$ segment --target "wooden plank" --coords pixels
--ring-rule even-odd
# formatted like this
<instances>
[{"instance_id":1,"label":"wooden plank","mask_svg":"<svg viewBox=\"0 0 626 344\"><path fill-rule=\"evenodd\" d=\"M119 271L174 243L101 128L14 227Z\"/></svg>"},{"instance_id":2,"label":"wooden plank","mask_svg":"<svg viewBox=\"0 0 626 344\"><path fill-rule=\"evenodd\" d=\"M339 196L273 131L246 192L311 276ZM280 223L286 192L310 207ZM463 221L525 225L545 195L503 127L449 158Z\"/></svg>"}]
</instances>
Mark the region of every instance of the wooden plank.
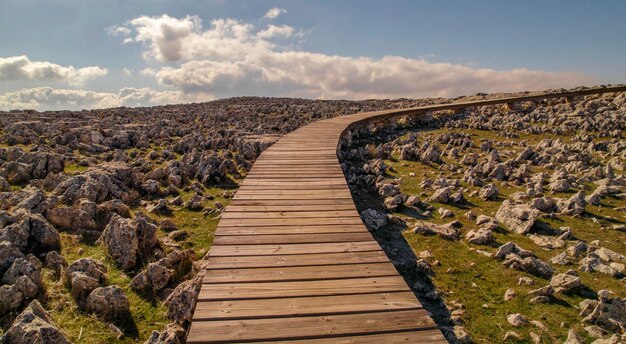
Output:
<instances>
[{"instance_id":1,"label":"wooden plank","mask_svg":"<svg viewBox=\"0 0 626 344\"><path fill-rule=\"evenodd\" d=\"M240 205L233 202L226 208L225 213L228 212L283 212L320 212L336 210L338 211L343 210L356 210L353 204L313 205L273 205L252 205L248 206L244 205Z\"/></svg>"},{"instance_id":2,"label":"wooden plank","mask_svg":"<svg viewBox=\"0 0 626 344\"><path fill-rule=\"evenodd\" d=\"M207 269L223 269L246 268L273 267L291 267L312 266L335 265L345 265L375 263L388 262L388 258L382 250L376 251L350 252L314 254L281 255L259 256L245 256L231 257L209 256Z\"/></svg>"},{"instance_id":3,"label":"wooden plank","mask_svg":"<svg viewBox=\"0 0 626 344\"><path fill-rule=\"evenodd\" d=\"M335 195L337 196L330 195L308 194L304 195L300 194L286 194L280 195L268 193L258 194L241 194L237 193L232 199L239 200L283 200L298 201L321 200L327 200L325 201L334 200L352 200L351 196L343 195Z\"/></svg>"},{"instance_id":4,"label":"wooden plank","mask_svg":"<svg viewBox=\"0 0 626 344\"><path fill-rule=\"evenodd\" d=\"M259 234L253 235L226 235L214 236L213 245L248 245L271 244L292 244L315 243L331 243L352 242L373 241L372 235L367 232L363 231L358 233L336 233L314 234L288 234L266 235Z\"/></svg>"},{"instance_id":5,"label":"wooden plank","mask_svg":"<svg viewBox=\"0 0 626 344\"><path fill-rule=\"evenodd\" d=\"M241 189L236 192L236 196L247 196L245 195L260 196L266 195L275 196L302 197L307 198L305 197L326 198L349 197L351 194L349 190L341 189L331 189L317 190L313 189L301 190L253 190Z\"/></svg>"},{"instance_id":6,"label":"wooden plank","mask_svg":"<svg viewBox=\"0 0 626 344\"><path fill-rule=\"evenodd\" d=\"M209 253L209 257L239 256L237 257L248 256L281 255L311 254L328 253L373 251L380 250L380 247L376 241L371 239L367 241L357 242L327 243L322 244L271 244L249 245L214 245Z\"/></svg>"},{"instance_id":7,"label":"wooden plank","mask_svg":"<svg viewBox=\"0 0 626 344\"><path fill-rule=\"evenodd\" d=\"M296 183L288 185L275 185L271 184L263 185L242 185L237 192L242 194L265 193L273 193L284 194L288 193L292 194L311 192L338 191L342 192L350 190L345 190L345 185L323 185L319 184L315 185L299 185Z\"/></svg>"},{"instance_id":8,"label":"wooden plank","mask_svg":"<svg viewBox=\"0 0 626 344\"><path fill-rule=\"evenodd\" d=\"M312 226L276 226L254 227L230 227L222 226L215 232L215 236L253 235L263 235L288 234L312 234L335 233L361 233L366 230L360 225L330 225L318 226L314 225Z\"/></svg>"},{"instance_id":9,"label":"wooden plank","mask_svg":"<svg viewBox=\"0 0 626 344\"><path fill-rule=\"evenodd\" d=\"M244 181L239 187L258 187L263 186L282 187L305 186L313 186L317 187L322 186L331 186L340 187L345 190L346 184L345 178L341 177L342 178L335 178L319 179L310 181L294 180L291 181L287 180L258 180L247 182Z\"/></svg>"},{"instance_id":10,"label":"wooden plank","mask_svg":"<svg viewBox=\"0 0 626 344\"><path fill-rule=\"evenodd\" d=\"M234 341L285 340L321 338L335 336L376 333L429 330L435 328L433 321L429 318L428 314L424 309L373 313L289 318L287 322L285 318L267 319L233 320L215 321L193 321L187 343L204 343ZM206 334L210 334L208 341Z\"/></svg>"},{"instance_id":11,"label":"wooden plank","mask_svg":"<svg viewBox=\"0 0 626 344\"><path fill-rule=\"evenodd\" d=\"M248 181L245 180L241 185L251 186L256 185L278 185L282 186L299 185L340 185L346 188L346 181L344 176L337 175L337 177L329 178L318 178L305 181L299 180L272 180L256 179L252 178Z\"/></svg>"},{"instance_id":12,"label":"wooden plank","mask_svg":"<svg viewBox=\"0 0 626 344\"><path fill-rule=\"evenodd\" d=\"M370 344L374 343L395 344L411 344L416 343L433 344L431 343L445 344L449 343L437 328L428 330L397 332L378 334L367 334L352 336L331 337L315 339L293 340L281 340L280 342L284 344ZM277 343L274 341L270 342L264 341L258 341L254 343L260 344Z\"/></svg>"},{"instance_id":13,"label":"wooden plank","mask_svg":"<svg viewBox=\"0 0 626 344\"><path fill-rule=\"evenodd\" d=\"M293 211L289 212L283 211L267 211L263 212L253 211L245 211L231 210L228 208L221 214L221 219L259 219L282 218L319 218L342 217L358 217L359 215L356 211L356 209L342 210L338 210L334 211L330 210L322 211Z\"/></svg>"},{"instance_id":14,"label":"wooden plank","mask_svg":"<svg viewBox=\"0 0 626 344\"><path fill-rule=\"evenodd\" d=\"M404 280L398 275L394 276L356 278L306 281L269 282L237 283L203 284L198 299L200 301L235 300L315 296L346 295L392 292L410 291Z\"/></svg>"},{"instance_id":15,"label":"wooden plank","mask_svg":"<svg viewBox=\"0 0 626 344\"><path fill-rule=\"evenodd\" d=\"M398 310L413 310L423 308L412 292L400 292L396 293L384 293L356 295L327 296L271 299L253 300L236 300L199 302L196 306L193 321L261 318L329 315Z\"/></svg>"},{"instance_id":16,"label":"wooden plank","mask_svg":"<svg viewBox=\"0 0 626 344\"><path fill-rule=\"evenodd\" d=\"M319 266L255 268L239 269L213 270L207 270L202 283L225 283L248 282L287 281L304 280L335 279L344 278L393 276L398 274L392 263L387 262L381 263Z\"/></svg>"},{"instance_id":17,"label":"wooden plank","mask_svg":"<svg viewBox=\"0 0 626 344\"><path fill-rule=\"evenodd\" d=\"M256 199L258 200L250 199L247 200L243 199L233 199L229 206L279 206L283 205L290 206L299 206L322 205L350 205L354 206L353 198L347 199L306 199L298 200L276 199Z\"/></svg>"},{"instance_id":18,"label":"wooden plank","mask_svg":"<svg viewBox=\"0 0 626 344\"><path fill-rule=\"evenodd\" d=\"M276 186L313 185L336 185L346 187L346 180L342 175L337 177L329 178L320 178L298 179L293 180L285 179L278 179L274 180L262 179L251 178L250 181L246 180L239 186L264 186L262 185Z\"/></svg>"},{"instance_id":19,"label":"wooden plank","mask_svg":"<svg viewBox=\"0 0 626 344\"><path fill-rule=\"evenodd\" d=\"M303 218L271 219L239 219L241 218L233 219L228 218L220 220L220 225L235 227L243 227L252 226L256 227L269 226L277 226L282 225L286 226L311 225L335 225L348 224L352 225L357 224L362 224L360 217L356 216L351 217L333 218Z\"/></svg>"}]
</instances>

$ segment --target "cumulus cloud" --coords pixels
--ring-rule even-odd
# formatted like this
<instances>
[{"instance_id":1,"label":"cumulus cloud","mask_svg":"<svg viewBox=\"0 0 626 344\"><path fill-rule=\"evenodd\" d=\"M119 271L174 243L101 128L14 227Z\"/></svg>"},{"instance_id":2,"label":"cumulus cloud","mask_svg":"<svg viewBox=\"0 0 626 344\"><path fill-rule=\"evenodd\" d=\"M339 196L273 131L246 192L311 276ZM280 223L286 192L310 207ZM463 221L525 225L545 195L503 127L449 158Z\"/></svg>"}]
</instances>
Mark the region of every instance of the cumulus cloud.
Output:
<instances>
[{"instance_id":1,"label":"cumulus cloud","mask_svg":"<svg viewBox=\"0 0 626 344\"><path fill-rule=\"evenodd\" d=\"M232 19L212 19L210 29L203 29L200 18L196 16L188 16L179 19L165 15L157 17L142 16L131 20L126 28L133 31L125 38L141 44L145 47L144 58L165 62L173 62L183 60L205 59L216 60L236 60L244 58L248 51L263 51L273 49L274 45L262 37L257 37L253 34L254 28L251 24Z\"/></svg>"},{"instance_id":2,"label":"cumulus cloud","mask_svg":"<svg viewBox=\"0 0 626 344\"><path fill-rule=\"evenodd\" d=\"M274 7L267 11L265 15L264 16L265 19L274 19L281 15L282 14L287 12L287 10L285 9Z\"/></svg>"},{"instance_id":3,"label":"cumulus cloud","mask_svg":"<svg viewBox=\"0 0 626 344\"><path fill-rule=\"evenodd\" d=\"M214 19L206 29L198 16L188 16L179 19L164 15L156 17L142 16L129 21L122 31L127 32L127 39L140 43L145 47L144 55L146 59L167 62L168 66L144 70L142 74L154 77L160 85L174 88L186 94L197 92L225 96L237 94L246 94L358 99L370 98L419 97L439 96L448 97L479 92L520 91L575 86L592 82L588 77L570 72L548 72L520 68L505 70L474 68L459 64L430 62L423 58L414 59L392 56L377 58L340 56L294 50L291 40L297 37L292 27L271 25L258 29L251 24L232 19ZM280 45L273 38L286 38Z\"/></svg>"},{"instance_id":4,"label":"cumulus cloud","mask_svg":"<svg viewBox=\"0 0 626 344\"><path fill-rule=\"evenodd\" d=\"M81 86L87 81L101 77L107 74L107 68L92 66L80 68L76 68L72 66L63 66L49 62L43 61L32 61L26 56L13 56L4 58L0 57L0 81L13 81L17 80L26 81L61 81L73 86Z\"/></svg>"},{"instance_id":5,"label":"cumulus cloud","mask_svg":"<svg viewBox=\"0 0 626 344\"><path fill-rule=\"evenodd\" d=\"M48 110L73 110L130 106L150 106L186 102L211 100L210 95L196 94L192 96L187 96L176 91L159 91L148 88L123 88L116 93L68 89L56 89L49 87L38 87L10 92L0 95L0 110L25 109Z\"/></svg>"}]
</instances>

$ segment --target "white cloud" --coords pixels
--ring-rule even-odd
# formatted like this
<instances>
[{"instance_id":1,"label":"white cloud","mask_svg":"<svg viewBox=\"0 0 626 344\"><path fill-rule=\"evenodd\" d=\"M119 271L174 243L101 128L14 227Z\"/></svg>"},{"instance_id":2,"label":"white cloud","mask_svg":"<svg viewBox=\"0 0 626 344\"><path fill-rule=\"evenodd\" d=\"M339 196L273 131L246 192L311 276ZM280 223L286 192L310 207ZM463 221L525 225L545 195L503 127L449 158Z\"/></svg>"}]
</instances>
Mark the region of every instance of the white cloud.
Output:
<instances>
[{"instance_id":1,"label":"white cloud","mask_svg":"<svg viewBox=\"0 0 626 344\"><path fill-rule=\"evenodd\" d=\"M263 18L268 19L274 19L281 15L282 14L287 12L287 10L286 9L278 8L274 7L267 11Z\"/></svg>"},{"instance_id":2,"label":"white cloud","mask_svg":"<svg viewBox=\"0 0 626 344\"><path fill-rule=\"evenodd\" d=\"M207 101L212 99L211 95L197 94L189 96L176 91L159 91L148 88L123 88L117 93L85 91L87 90L57 89L47 87L40 87L36 88L25 89L0 95L0 110L25 109L48 110L73 110L129 106L149 106L196 101Z\"/></svg>"},{"instance_id":3,"label":"white cloud","mask_svg":"<svg viewBox=\"0 0 626 344\"><path fill-rule=\"evenodd\" d=\"M144 58L152 60L167 62L169 66L144 70L142 74L154 77L160 85L172 87L185 94L208 93L220 96L243 94L359 99L369 98L421 97L438 96L447 97L480 92L520 91L575 86L592 82L590 78L576 73L539 71L522 68L507 70L479 69L459 64L430 62L423 58L414 59L392 56L377 58L340 56L294 50L289 38L297 38L292 27L269 25L260 31L251 24L232 19L214 19L208 28L204 28L199 17L189 16L179 19L164 15L158 17L139 17L131 20L126 28L132 31L128 38L145 45ZM288 38L288 42L279 44L271 40L277 37Z\"/></svg>"},{"instance_id":4,"label":"white cloud","mask_svg":"<svg viewBox=\"0 0 626 344\"><path fill-rule=\"evenodd\" d=\"M108 72L106 68L91 66L90 67L76 68L72 66L63 66L49 62L43 61L32 61L26 56L16 56L4 58L0 57L0 81L13 81L17 80L24 81L61 81L74 86L78 86L83 85L86 81L98 78L104 76Z\"/></svg>"},{"instance_id":5,"label":"white cloud","mask_svg":"<svg viewBox=\"0 0 626 344\"><path fill-rule=\"evenodd\" d=\"M287 38L292 36L294 34L294 30L292 27L285 25L277 26L273 25L269 25L266 30L259 31L256 35L257 37L262 38L283 37Z\"/></svg>"},{"instance_id":6,"label":"white cloud","mask_svg":"<svg viewBox=\"0 0 626 344\"><path fill-rule=\"evenodd\" d=\"M143 44L145 48L144 58L165 62L173 62L182 60L205 59L217 60L232 59L242 59L248 51L270 49L274 45L264 39L255 36L253 26L233 19L218 19L211 21L211 26L208 30L203 29L200 18L196 16L189 16L179 19L165 15L158 17L148 17L144 16L133 19L127 24L135 35L126 39Z\"/></svg>"}]
</instances>

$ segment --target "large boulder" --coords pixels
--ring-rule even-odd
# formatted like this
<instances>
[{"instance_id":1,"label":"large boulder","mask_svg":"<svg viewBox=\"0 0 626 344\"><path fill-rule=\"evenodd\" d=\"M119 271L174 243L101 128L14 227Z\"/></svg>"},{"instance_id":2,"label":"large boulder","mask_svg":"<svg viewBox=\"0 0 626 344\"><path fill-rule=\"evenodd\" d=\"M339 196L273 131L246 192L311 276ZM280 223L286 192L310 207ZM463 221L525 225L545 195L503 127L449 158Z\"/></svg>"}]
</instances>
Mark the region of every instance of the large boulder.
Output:
<instances>
[{"instance_id":1,"label":"large boulder","mask_svg":"<svg viewBox=\"0 0 626 344\"><path fill-rule=\"evenodd\" d=\"M65 272L66 283L70 286L72 295L77 302L82 305L89 294L94 290L106 282L107 278L107 269L100 261L90 258L81 258L69 265Z\"/></svg>"},{"instance_id":2,"label":"large boulder","mask_svg":"<svg viewBox=\"0 0 626 344\"><path fill-rule=\"evenodd\" d=\"M110 256L114 259L120 268L127 270L131 269L140 263L160 255L162 256L162 251L156 235L157 226L152 223L145 215L140 213L133 219L126 219L114 213L99 240L105 247Z\"/></svg>"},{"instance_id":3,"label":"large boulder","mask_svg":"<svg viewBox=\"0 0 626 344\"><path fill-rule=\"evenodd\" d=\"M452 188L448 186L449 187L443 187L435 190L435 191L427 200L427 201L432 202L445 203L449 203L452 192Z\"/></svg>"},{"instance_id":4,"label":"large boulder","mask_svg":"<svg viewBox=\"0 0 626 344\"><path fill-rule=\"evenodd\" d=\"M172 324L168 324L164 330L160 332L154 330L151 335L148 339L144 344L181 344L185 343L186 331L182 326L175 323L170 323Z\"/></svg>"},{"instance_id":5,"label":"large boulder","mask_svg":"<svg viewBox=\"0 0 626 344\"><path fill-rule=\"evenodd\" d=\"M46 218L59 229L80 233L86 230L97 230L96 217L96 205L94 202L84 199L79 202L78 206L60 207L49 209L46 213Z\"/></svg>"},{"instance_id":6,"label":"large boulder","mask_svg":"<svg viewBox=\"0 0 626 344\"><path fill-rule=\"evenodd\" d=\"M478 245L486 245L491 244L494 240L493 235L491 230L485 229L473 229L467 233L466 236L467 242Z\"/></svg>"},{"instance_id":7,"label":"large boulder","mask_svg":"<svg viewBox=\"0 0 626 344\"><path fill-rule=\"evenodd\" d=\"M5 240L9 241L19 248L23 252L39 254L54 250L60 250L61 246L59 233L56 230L42 215L29 213L21 210L12 218L17 221L1 229L0 230L0 240Z\"/></svg>"},{"instance_id":8,"label":"large boulder","mask_svg":"<svg viewBox=\"0 0 626 344\"><path fill-rule=\"evenodd\" d=\"M5 240L0 241L0 276L2 276L7 269L11 266L16 259L20 258L24 258L23 253L19 250L17 246L10 242Z\"/></svg>"},{"instance_id":9,"label":"large boulder","mask_svg":"<svg viewBox=\"0 0 626 344\"><path fill-rule=\"evenodd\" d=\"M534 224L536 219L539 215L539 211L525 204L512 204L509 200L505 200L495 214L495 218L509 230L519 234L527 234Z\"/></svg>"},{"instance_id":10,"label":"large boulder","mask_svg":"<svg viewBox=\"0 0 626 344\"><path fill-rule=\"evenodd\" d=\"M131 281L130 285L133 290L144 293L156 293L164 289L174 277L174 271L158 263L149 263L147 268L135 276Z\"/></svg>"},{"instance_id":11,"label":"large boulder","mask_svg":"<svg viewBox=\"0 0 626 344\"><path fill-rule=\"evenodd\" d=\"M479 195L483 200L492 200L496 198L499 192L499 191L495 184L488 184L481 188Z\"/></svg>"},{"instance_id":12,"label":"large boulder","mask_svg":"<svg viewBox=\"0 0 626 344\"><path fill-rule=\"evenodd\" d=\"M565 273L554 275L550 281L550 285L558 292L570 292L582 286L581 281L579 277L574 275Z\"/></svg>"},{"instance_id":13,"label":"large boulder","mask_svg":"<svg viewBox=\"0 0 626 344\"><path fill-rule=\"evenodd\" d=\"M367 209L362 211L360 215L364 223L368 229L373 230L377 230L381 228L387 224L388 220L387 215L378 211L374 209Z\"/></svg>"},{"instance_id":14,"label":"large boulder","mask_svg":"<svg viewBox=\"0 0 626 344\"><path fill-rule=\"evenodd\" d=\"M86 301L86 310L94 313L106 320L115 322L116 321L124 320L130 313L130 303L123 290L117 286L98 287L90 293Z\"/></svg>"},{"instance_id":15,"label":"large boulder","mask_svg":"<svg viewBox=\"0 0 626 344\"><path fill-rule=\"evenodd\" d=\"M69 203L73 203L83 199L98 203L102 202L108 199L116 198L128 203L133 196L131 190L137 183L137 176L132 166L123 162L108 162L97 165L99 167L90 169L82 174L74 176L64 181L55 188L54 194L62 196Z\"/></svg>"},{"instance_id":16,"label":"large boulder","mask_svg":"<svg viewBox=\"0 0 626 344\"><path fill-rule=\"evenodd\" d=\"M15 284L19 278L24 276L28 278L41 290L45 289L44 288L43 282L41 274L41 266L33 261L27 257L28 258L19 258L15 259L13 263L9 269L3 275L1 280L3 284ZM35 261L38 259L33 257Z\"/></svg>"},{"instance_id":17,"label":"large boulder","mask_svg":"<svg viewBox=\"0 0 626 344\"><path fill-rule=\"evenodd\" d=\"M24 295L19 291L15 285L2 285L0 288L0 316L16 311L20 308L24 300Z\"/></svg>"},{"instance_id":18,"label":"large boulder","mask_svg":"<svg viewBox=\"0 0 626 344\"><path fill-rule=\"evenodd\" d=\"M52 270L55 278L60 278L62 271L66 266L67 268L67 263L65 259L61 254L56 251L49 251L45 257L44 266L49 269Z\"/></svg>"},{"instance_id":19,"label":"large boulder","mask_svg":"<svg viewBox=\"0 0 626 344\"><path fill-rule=\"evenodd\" d=\"M421 222L416 225L413 230L414 233L422 234L427 235L437 235L445 239L450 240L459 240L460 232L458 228L460 222L454 221L449 223L441 225L425 222Z\"/></svg>"},{"instance_id":20,"label":"large boulder","mask_svg":"<svg viewBox=\"0 0 626 344\"><path fill-rule=\"evenodd\" d=\"M31 302L29 306L16 318L12 325L0 339L0 343L13 344L22 344L26 343L33 344L69 344L70 342L62 331L54 323L52 319L46 312L37 300Z\"/></svg>"},{"instance_id":21,"label":"large boulder","mask_svg":"<svg viewBox=\"0 0 626 344\"><path fill-rule=\"evenodd\" d=\"M623 333L626 329L626 298L621 299L617 297L611 299L605 298L600 298L600 300L592 300L588 299L581 302L580 307L581 311L580 316L584 318L581 322L585 323L597 325L608 331L618 331Z\"/></svg>"},{"instance_id":22,"label":"large boulder","mask_svg":"<svg viewBox=\"0 0 626 344\"><path fill-rule=\"evenodd\" d=\"M192 279L179 284L166 300L164 304L168 307L167 314L168 319L184 325L190 324L198 295L200 291L203 275L201 274Z\"/></svg>"},{"instance_id":23,"label":"large boulder","mask_svg":"<svg viewBox=\"0 0 626 344\"><path fill-rule=\"evenodd\" d=\"M554 271L552 267L547 263L537 258L533 257L528 257L522 258L514 253L509 253L505 258L503 265L510 268L529 273L533 275L545 278L551 278Z\"/></svg>"}]
</instances>

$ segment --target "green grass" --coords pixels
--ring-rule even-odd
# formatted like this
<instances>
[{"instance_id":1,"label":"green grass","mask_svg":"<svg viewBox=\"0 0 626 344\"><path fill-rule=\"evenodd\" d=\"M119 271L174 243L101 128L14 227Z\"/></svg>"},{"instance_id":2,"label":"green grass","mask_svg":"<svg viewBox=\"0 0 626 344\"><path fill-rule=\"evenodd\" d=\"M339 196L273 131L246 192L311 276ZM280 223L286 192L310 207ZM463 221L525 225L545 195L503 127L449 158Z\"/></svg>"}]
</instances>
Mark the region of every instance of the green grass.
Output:
<instances>
[{"instance_id":1,"label":"green grass","mask_svg":"<svg viewBox=\"0 0 626 344\"><path fill-rule=\"evenodd\" d=\"M147 300L130 289L129 285L131 277L117 267L112 259L110 259L102 247L98 245L90 245L79 241L75 235L60 233L63 247L62 254L69 264L82 257L89 257L100 260L104 263L108 271L108 285L116 285L124 289L131 305L132 324L127 322L125 326L119 325L120 329L124 329L131 334L117 341L116 336L108 327L106 323L94 315L85 313L79 310L63 280L53 281L48 270L44 275L44 280L46 285L48 296L46 307L57 325L63 329L72 343L108 343L112 342L125 343L143 343L154 329L160 331L169 322L165 317L165 308L161 303ZM78 253L79 249L85 250L83 254Z\"/></svg>"},{"instance_id":2,"label":"green grass","mask_svg":"<svg viewBox=\"0 0 626 344\"><path fill-rule=\"evenodd\" d=\"M72 175L79 174L89 169L89 167L87 166L82 166L76 163L72 163L70 164L66 164L64 168L64 172Z\"/></svg>"},{"instance_id":3,"label":"green grass","mask_svg":"<svg viewBox=\"0 0 626 344\"><path fill-rule=\"evenodd\" d=\"M560 343L564 341L570 328L575 328L580 335L584 334L580 322L578 305L585 297L578 295L558 295L555 302L548 304L530 305L528 291L546 285L549 281L518 271L504 268L500 261L476 253L475 249L493 252L498 245L511 241L526 249L531 249L540 259L547 261L564 250L544 250L527 237L502 230L493 233L497 244L492 247L468 244L464 241L449 241L438 237L415 234L407 230L403 236L416 253L425 250L431 250L433 254L431 261L440 260L441 266L433 266L436 274L432 279L438 290L442 292L445 302L456 300L464 304L466 313L462 318L466 329L476 343L499 343L507 331L516 331L523 336L522 343L532 343L528 332L540 333L544 343ZM626 255L625 234L611 229L603 230L601 226L626 222L625 213L614 211L615 206L624 206L624 201L614 198L604 198L602 206L588 206L586 214L579 218L561 216L555 219L540 219L553 227L570 226L576 238L589 242L599 238L605 247ZM435 211L429 222L444 223L458 219L463 225L461 230L463 235L476 226L474 222L465 218L464 213L471 210L477 215L483 214L493 216L503 200L515 191L524 191L525 187L505 186L502 182L494 181L500 192L500 198L495 201L487 201L467 195L472 191L480 189L461 183L469 191L464 193L467 203L460 206L430 202L434 207L444 207L454 212L455 218L441 219ZM428 166L418 162L398 161L396 155L384 162L394 170L388 174L390 178L402 178L401 191L410 195L419 195L424 191L418 185L426 178L434 179L442 176L461 180L462 174L452 175L449 171L442 173L438 165ZM594 291L609 289L621 297L626 296L626 292L621 281L602 274L590 273L579 273L584 285ZM519 312L532 320L539 320L548 327L550 333L543 333L533 325L517 328L510 326L506 320L506 315ZM470 134L478 148L482 137L499 141L504 140L493 132L473 130L462 130ZM409 230L416 221L409 211L400 210L396 215L402 217L408 224ZM517 286L518 279L523 276L534 278L535 286ZM503 296L507 288L513 288L519 295L514 299L505 303ZM538 135L529 135L516 141L538 142L543 138ZM577 265L567 266L553 265L557 273L577 268ZM442 129L419 133L424 137L451 131ZM368 206L362 202L369 202L366 198L356 199L361 209ZM445 157L444 163L458 163L458 159L452 159ZM512 158L521 150L519 146L504 148L516 151ZM598 223L592 222L589 217L601 217ZM557 195L568 198L575 192ZM532 166L532 172L538 172L537 166ZM432 189L425 192L430 196ZM414 177L408 176L413 171Z\"/></svg>"}]
</instances>

